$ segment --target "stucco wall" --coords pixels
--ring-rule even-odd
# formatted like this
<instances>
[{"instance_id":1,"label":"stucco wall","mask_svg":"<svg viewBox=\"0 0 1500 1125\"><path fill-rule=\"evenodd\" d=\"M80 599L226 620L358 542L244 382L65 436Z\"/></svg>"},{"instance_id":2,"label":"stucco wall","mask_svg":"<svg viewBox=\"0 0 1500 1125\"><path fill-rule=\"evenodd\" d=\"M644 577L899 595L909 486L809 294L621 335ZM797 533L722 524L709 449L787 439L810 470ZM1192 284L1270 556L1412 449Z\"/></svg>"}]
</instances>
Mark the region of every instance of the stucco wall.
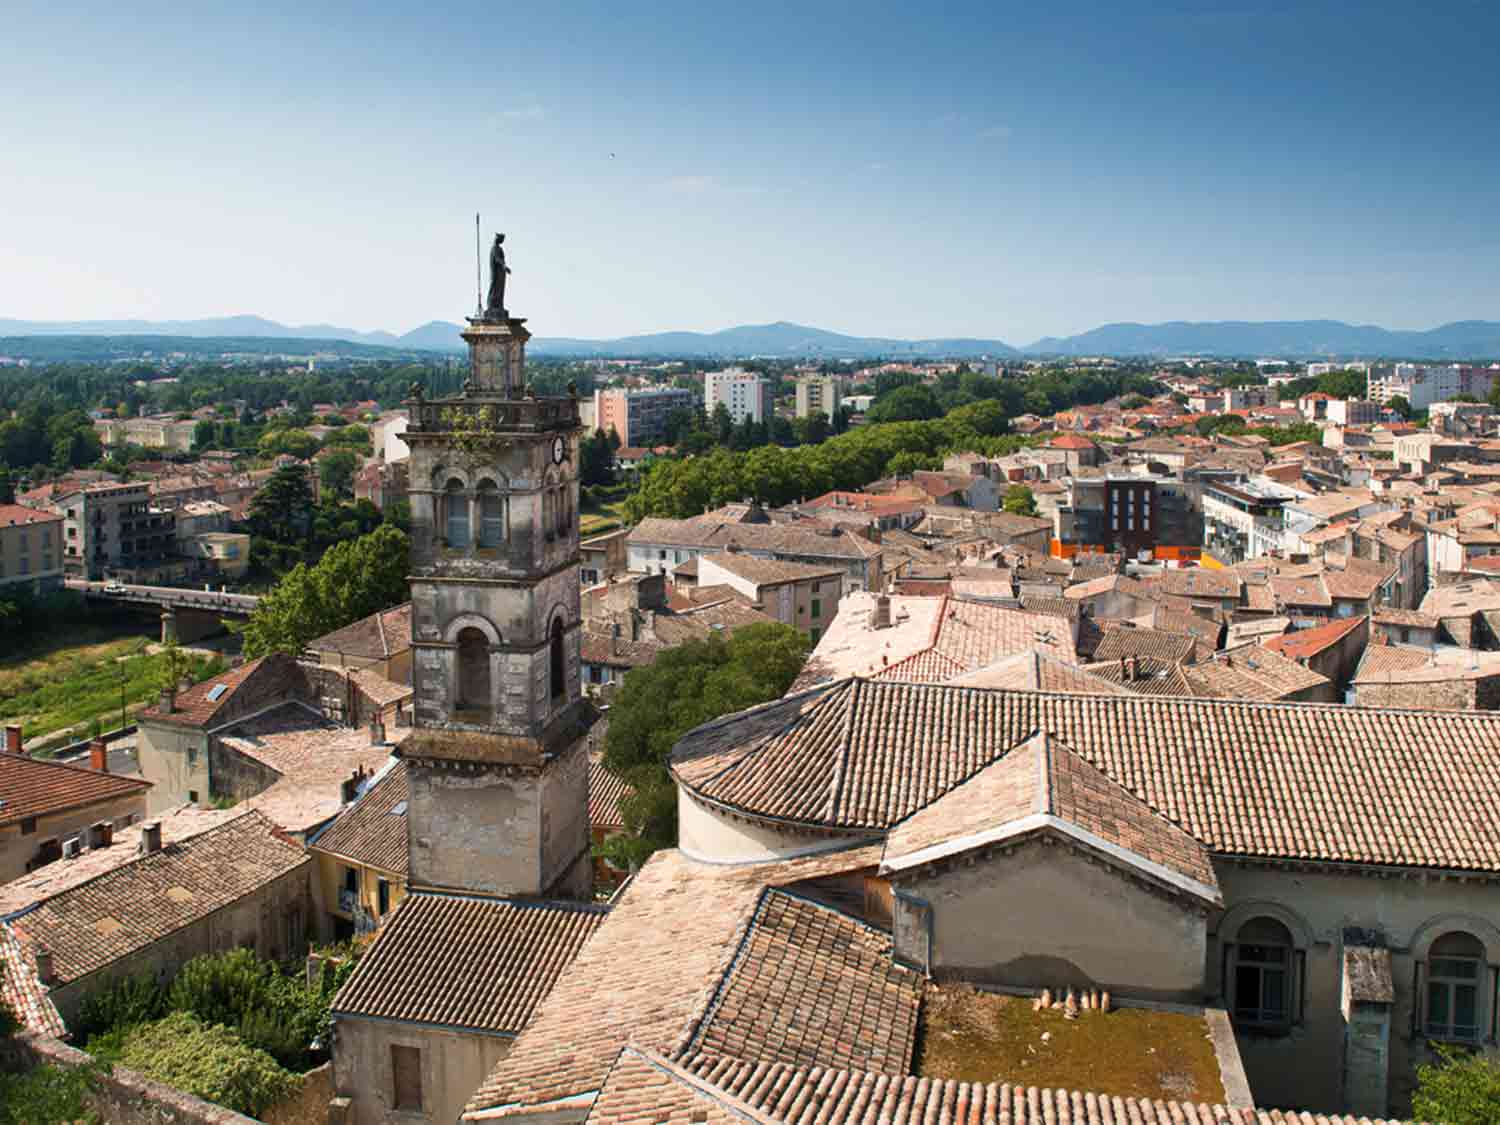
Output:
<instances>
[{"instance_id":1,"label":"stucco wall","mask_svg":"<svg viewBox=\"0 0 1500 1125\"><path fill-rule=\"evenodd\" d=\"M407 820L411 836L410 877L412 884L464 888L494 894L537 894L541 888L540 778L538 773L485 765L470 769L446 769L412 758L408 767L409 798Z\"/></svg>"},{"instance_id":2,"label":"stucco wall","mask_svg":"<svg viewBox=\"0 0 1500 1125\"><path fill-rule=\"evenodd\" d=\"M1305 958L1301 987L1305 996L1304 1021L1280 1037L1239 1033L1241 1052L1257 1105L1332 1108L1340 1107L1345 1024L1341 1010L1343 945L1346 928L1373 934L1392 948L1392 974L1396 995L1390 1022L1390 1111L1394 1116L1408 1111L1415 1066L1429 1057L1425 1039L1413 1033L1414 963L1434 938L1450 930L1467 930L1488 944L1490 965L1500 964L1500 888L1490 884L1308 872L1215 863L1228 911L1211 921L1207 961L1209 990L1229 1004L1223 984L1223 944L1232 941L1239 926L1260 913L1275 917L1288 927Z\"/></svg>"},{"instance_id":3,"label":"stucco wall","mask_svg":"<svg viewBox=\"0 0 1500 1125\"><path fill-rule=\"evenodd\" d=\"M1202 1001L1206 919L1195 909L1155 893L1047 836L1006 853L935 872L925 869L892 881L902 896L915 896L931 906L932 974L1019 987L1102 987L1122 996L1185 1002ZM926 951L898 944L897 955L909 964L922 965ZM920 927L909 924L896 927L899 942L918 939Z\"/></svg>"},{"instance_id":4,"label":"stucco wall","mask_svg":"<svg viewBox=\"0 0 1500 1125\"><path fill-rule=\"evenodd\" d=\"M147 797L147 813L153 816L188 802L190 792L196 792L200 802L207 802L209 793L208 735L198 728L141 720L136 744L141 774L154 784ZM190 751L196 751L196 761L189 762Z\"/></svg>"},{"instance_id":5,"label":"stucco wall","mask_svg":"<svg viewBox=\"0 0 1500 1125\"><path fill-rule=\"evenodd\" d=\"M563 752L544 773L541 784L541 889L545 891L563 877L589 847L590 829L588 810L588 762L587 739L581 738Z\"/></svg>"},{"instance_id":6,"label":"stucco wall","mask_svg":"<svg viewBox=\"0 0 1500 1125\"><path fill-rule=\"evenodd\" d=\"M333 1050L334 1080L337 1093L351 1099L353 1125L383 1122L411 1122L425 1120L446 1125L458 1120L465 1103L509 1049L512 1039L344 1016L337 1018ZM395 1111L390 1046L414 1047L421 1051L423 1113Z\"/></svg>"},{"instance_id":7,"label":"stucco wall","mask_svg":"<svg viewBox=\"0 0 1500 1125\"><path fill-rule=\"evenodd\" d=\"M72 836L82 835L86 845L88 826L100 821L108 821L123 829L133 816L137 821L147 816L147 791L131 796L121 797L49 816L38 817L35 831L23 835L17 823L0 828L0 883L15 879L26 873L28 862L34 858L42 841L54 838L60 842Z\"/></svg>"},{"instance_id":8,"label":"stucco wall","mask_svg":"<svg viewBox=\"0 0 1500 1125\"><path fill-rule=\"evenodd\" d=\"M846 847L850 842L849 837L798 833L735 819L697 802L678 786L679 848L689 856L709 862L730 863L768 861L811 852Z\"/></svg>"},{"instance_id":9,"label":"stucco wall","mask_svg":"<svg viewBox=\"0 0 1500 1125\"><path fill-rule=\"evenodd\" d=\"M199 793L204 804L211 798L225 796L240 800L255 796L267 789L282 776L268 765L224 744L217 737L210 737L208 758L210 785L207 793Z\"/></svg>"}]
</instances>

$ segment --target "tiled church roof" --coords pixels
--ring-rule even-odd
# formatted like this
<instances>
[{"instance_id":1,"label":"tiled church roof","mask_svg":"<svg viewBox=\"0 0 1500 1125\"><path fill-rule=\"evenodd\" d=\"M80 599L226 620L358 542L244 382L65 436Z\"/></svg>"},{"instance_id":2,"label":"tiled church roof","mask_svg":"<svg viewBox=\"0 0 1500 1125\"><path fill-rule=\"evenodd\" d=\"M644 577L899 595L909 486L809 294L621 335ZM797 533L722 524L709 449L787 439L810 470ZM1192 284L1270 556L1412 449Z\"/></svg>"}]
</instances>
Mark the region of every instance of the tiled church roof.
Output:
<instances>
[{"instance_id":1,"label":"tiled church roof","mask_svg":"<svg viewBox=\"0 0 1500 1125\"><path fill-rule=\"evenodd\" d=\"M705 725L687 734L674 750L672 772L689 793L746 815L813 826L880 832L935 800L1036 732L1049 734L1216 854L1500 872L1500 825L1488 813L1485 795L1500 787L1500 715L1481 712L1429 712L1141 696L1063 695L849 679Z\"/></svg>"}]
</instances>

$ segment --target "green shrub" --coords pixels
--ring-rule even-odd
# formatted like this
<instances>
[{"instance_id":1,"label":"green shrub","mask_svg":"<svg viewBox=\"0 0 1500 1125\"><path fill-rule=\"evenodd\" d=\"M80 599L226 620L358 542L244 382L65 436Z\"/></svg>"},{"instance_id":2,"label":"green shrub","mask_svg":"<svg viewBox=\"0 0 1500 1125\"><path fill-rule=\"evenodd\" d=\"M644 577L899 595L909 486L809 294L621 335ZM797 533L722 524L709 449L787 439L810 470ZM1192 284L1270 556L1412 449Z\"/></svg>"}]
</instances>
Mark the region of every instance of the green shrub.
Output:
<instances>
[{"instance_id":1,"label":"green shrub","mask_svg":"<svg viewBox=\"0 0 1500 1125\"><path fill-rule=\"evenodd\" d=\"M149 973L121 979L108 987L88 996L82 1003L72 1029L80 1041L86 1041L119 1028L128 1028L159 1019L167 1013L166 992Z\"/></svg>"},{"instance_id":2,"label":"green shrub","mask_svg":"<svg viewBox=\"0 0 1500 1125\"><path fill-rule=\"evenodd\" d=\"M1437 1048L1441 1061L1436 1064L1424 1064L1417 1068L1418 1087L1413 1096L1413 1112L1419 1119L1444 1122L1448 1125L1490 1125L1500 1119L1500 1066L1493 1057L1478 1053L1470 1054L1458 1048L1444 1045Z\"/></svg>"},{"instance_id":3,"label":"green shrub","mask_svg":"<svg viewBox=\"0 0 1500 1125\"><path fill-rule=\"evenodd\" d=\"M205 1023L238 1027L246 1013L258 1007L268 987L269 978L275 974L274 966L260 959L250 949L237 949L223 954L199 956L187 962L179 971L171 986L167 1005L174 1012L189 1012Z\"/></svg>"},{"instance_id":4,"label":"green shrub","mask_svg":"<svg viewBox=\"0 0 1500 1125\"><path fill-rule=\"evenodd\" d=\"M175 1012L164 1019L136 1028L125 1037L118 1063L182 1091L256 1118L298 1088L298 1078L277 1064L269 1054L247 1044L229 1027L207 1025L188 1012Z\"/></svg>"},{"instance_id":5,"label":"green shrub","mask_svg":"<svg viewBox=\"0 0 1500 1125\"><path fill-rule=\"evenodd\" d=\"M36 1125L53 1122L83 1122L89 1125L97 1125L101 1118L86 1107L86 1098L97 1076L93 1067L68 1068L49 1064L18 1074L0 1073L0 1125Z\"/></svg>"}]
</instances>

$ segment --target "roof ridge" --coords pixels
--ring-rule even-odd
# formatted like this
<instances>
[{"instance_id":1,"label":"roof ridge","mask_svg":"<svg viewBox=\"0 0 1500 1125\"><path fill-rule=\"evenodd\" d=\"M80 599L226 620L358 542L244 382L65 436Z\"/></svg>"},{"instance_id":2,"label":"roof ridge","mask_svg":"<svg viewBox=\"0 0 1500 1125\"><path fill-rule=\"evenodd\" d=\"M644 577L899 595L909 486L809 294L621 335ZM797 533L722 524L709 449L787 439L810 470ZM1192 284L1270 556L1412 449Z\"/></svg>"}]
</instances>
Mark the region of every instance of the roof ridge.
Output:
<instances>
[{"instance_id":1,"label":"roof ridge","mask_svg":"<svg viewBox=\"0 0 1500 1125\"><path fill-rule=\"evenodd\" d=\"M107 777L132 785L149 786L153 784L143 778L133 778L126 775L113 773L107 770L95 770L92 766L81 763L67 762L49 757L37 757L30 753L22 752L18 753L0 750L0 761L24 761L34 765L58 768L93 777Z\"/></svg>"}]
</instances>

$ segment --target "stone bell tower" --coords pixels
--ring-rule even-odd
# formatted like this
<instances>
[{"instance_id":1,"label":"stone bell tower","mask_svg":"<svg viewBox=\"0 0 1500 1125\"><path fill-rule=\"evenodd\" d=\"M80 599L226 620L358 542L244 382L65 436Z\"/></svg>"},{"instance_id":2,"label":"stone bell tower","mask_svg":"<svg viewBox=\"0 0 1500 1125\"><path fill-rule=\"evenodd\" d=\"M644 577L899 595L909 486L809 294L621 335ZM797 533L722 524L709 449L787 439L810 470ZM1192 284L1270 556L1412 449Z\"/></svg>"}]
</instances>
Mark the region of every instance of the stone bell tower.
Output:
<instances>
[{"instance_id":1,"label":"stone bell tower","mask_svg":"<svg viewBox=\"0 0 1500 1125\"><path fill-rule=\"evenodd\" d=\"M412 638L415 731L403 745L410 785L407 815L410 884L500 895L586 897L590 890L587 753L581 721L577 444L581 428L577 397L538 397L524 381L527 329L499 304L492 284L490 307L469 320L470 373L460 396L426 400L417 387L408 401L410 462Z\"/></svg>"}]
</instances>

